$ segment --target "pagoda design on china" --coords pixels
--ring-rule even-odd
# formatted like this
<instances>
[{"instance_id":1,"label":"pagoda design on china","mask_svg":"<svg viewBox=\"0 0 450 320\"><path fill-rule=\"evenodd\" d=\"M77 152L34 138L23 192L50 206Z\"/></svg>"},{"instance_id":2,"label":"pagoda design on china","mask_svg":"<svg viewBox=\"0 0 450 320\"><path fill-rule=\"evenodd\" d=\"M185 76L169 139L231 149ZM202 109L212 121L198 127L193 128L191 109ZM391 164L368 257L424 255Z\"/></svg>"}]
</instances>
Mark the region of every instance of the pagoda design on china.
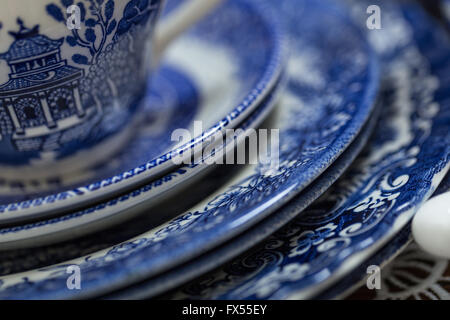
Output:
<instances>
[{"instance_id":1,"label":"pagoda design on china","mask_svg":"<svg viewBox=\"0 0 450 320\"><path fill-rule=\"evenodd\" d=\"M1 124L0 131L0 139L11 134L14 146L20 150L41 149L39 137L47 136L70 128L80 123L86 112L83 108L79 91L80 81L84 75L84 70L68 65L66 60L61 59L61 47L64 43L64 39L53 40L39 33L39 26L30 29L26 28L19 19L20 30L9 34L15 38L8 51L0 54L0 60L5 60L10 68L9 81L0 85L0 120Z\"/></svg>"}]
</instances>

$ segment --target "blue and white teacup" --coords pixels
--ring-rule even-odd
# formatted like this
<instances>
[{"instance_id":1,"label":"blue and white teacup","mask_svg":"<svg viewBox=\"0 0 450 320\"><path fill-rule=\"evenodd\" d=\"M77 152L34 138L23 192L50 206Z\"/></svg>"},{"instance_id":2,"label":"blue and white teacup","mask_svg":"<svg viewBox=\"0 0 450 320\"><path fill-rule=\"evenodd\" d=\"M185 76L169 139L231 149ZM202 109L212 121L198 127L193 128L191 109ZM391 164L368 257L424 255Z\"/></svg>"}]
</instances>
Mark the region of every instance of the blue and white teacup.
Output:
<instances>
[{"instance_id":1,"label":"blue and white teacup","mask_svg":"<svg viewBox=\"0 0 450 320\"><path fill-rule=\"evenodd\" d=\"M218 4L220 0L186 0L154 33L154 30L165 0L2 0L0 14L0 161L1 175L37 172L29 169L56 163L74 167L108 156L130 136L133 120L138 117L139 105L146 91L149 73L165 46L180 33Z\"/></svg>"}]
</instances>

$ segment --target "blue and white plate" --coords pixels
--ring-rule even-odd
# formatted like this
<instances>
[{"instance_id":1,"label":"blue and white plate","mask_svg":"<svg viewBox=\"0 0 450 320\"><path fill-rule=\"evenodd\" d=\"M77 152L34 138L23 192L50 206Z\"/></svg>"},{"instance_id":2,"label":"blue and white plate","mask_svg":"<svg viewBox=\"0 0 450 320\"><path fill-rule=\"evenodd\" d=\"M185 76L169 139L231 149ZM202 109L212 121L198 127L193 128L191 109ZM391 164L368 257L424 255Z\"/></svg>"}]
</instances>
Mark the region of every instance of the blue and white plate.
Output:
<instances>
[{"instance_id":1,"label":"blue and white plate","mask_svg":"<svg viewBox=\"0 0 450 320\"><path fill-rule=\"evenodd\" d=\"M186 264L155 277L126 288L119 292L113 293L103 298L112 299L145 299L159 295L186 283L191 280L219 267L254 246L254 244L263 241L278 230L292 219L291 215L303 210L310 205L329 189L332 184L340 177L356 158L367 142L377 122L380 108L377 108L358 136L340 157L318 178L307 188L295 198L296 206L291 208L291 214L281 217L274 218L276 214L268 218L253 228L223 245L205 254Z\"/></svg>"},{"instance_id":2,"label":"blue and white plate","mask_svg":"<svg viewBox=\"0 0 450 320\"><path fill-rule=\"evenodd\" d=\"M378 86L378 66L376 58L359 29L330 4L317 1L295 1L297 15L287 15L293 9L284 6L290 27L292 53L289 63L290 80L280 102L275 121L271 128L280 128L280 166L278 170L261 165L248 165L218 190L187 212L147 232L120 244L62 264L12 275L1 278L0 297L45 298L83 297L101 294L153 276L196 257L236 236L267 217L301 191L328 168L344 151L359 133L371 113ZM145 195L146 189L140 189L118 203L111 203L97 210L74 214L22 228L17 232L31 232L36 229L49 227L95 214ZM66 286L66 264L76 264L80 266L83 277L83 291L69 291ZM0 235L11 234L13 230L7 230ZM299 18L305 23L300 26L297 22ZM76 249L80 242L71 242ZM329 22L325 26L322 21Z\"/></svg>"},{"instance_id":3,"label":"blue and white plate","mask_svg":"<svg viewBox=\"0 0 450 320\"><path fill-rule=\"evenodd\" d=\"M234 128L251 114L277 82L284 64L285 56L283 41L278 25L268 11L249 2L229 0L213 14L199 24L190 32L180 38L166 53L164 63L176 68L194 82L195 92L191 92L192 98L185 103L177 103L176 91L172 97L169 92L175 90L166 86L178 83L177 75L167 75L172 83L168 84L155 79L154 83L162 89L158 92L166 92L164 106L172 106L172 108L161 108L161 104L152 100L146 102L148 114L140 119L140 134L133 138L119 154L96 166L78 171L66 172L68 167L72 169L78 164L64 165L60 173L55 166L52 176L40 177L32 176L40 172L30 173L27 181L8 176L4 172L0 173L0 225L40 219L65 211L78 209L120 193L128 192L137 185L147 183L177 167L172 158L182 152L186 153L203 141L228 128ZM180 145L176 142L171 141L172 132L178 128L186 128L192 132L194 139L186 144ZM193 124L195 120L202 121L203 133L194 132ZM186 85L184 79L180 79L180 87ZM192 103L192 99L198 100L200 104Z\"/></svg>"},{"instance_id":4,"label":"blue and white plate","mask_svg":"<svg viewBox=\"0 0 450 320\"><path fill-rule=\"evenodd\" d=\"M351 272L386 244L393 240L408 223L416 211L433 192L444 177L450 166L450 86L448 81L443 81L450 71L450 44L442 30L418 7L412 3L400 5L386 0L383 4L383 29L369 32L369 36L383 61L383 72L384 76L379 104L383 107L381 120L364 153L342 178L310 208L297 218L287 227L256 248L211 274L185 287L170 297L177 298L266 299L298 299L315 297ZM353 3L355 16L363 18L369 3L358 0ZM286 214L284 209L272 217L275 219ZM284 0L293 4L295 0ZM287 207L296 205L295 201Z\"/></svg>"},{"instance_id":5,"label":"blue and white plate","mask_svg":"<svg viewBox=\"0 0 450 320\"><path fill-rule=\"evenodd\" d=\"M422 295L432 297L440 296L440 292L436 293L433 289L424 284L429 284L426 278L415 278L413 273L409 273L410 269L405 272L401 271L398 273L393 270L397 266L403 269L405 260L415 261L414 265L409 263L411 267L420 269L421 271L430 272L435 269L430 266L423 268L424 264L419 263L422 258L429 256L426 260L430 258L430 255L423 252L414 242L411 246L413 239L411 233L411 224L408 224L395 238L386 245L335 285L317 298L322 299L341 299L347 297L360 287L363 286L368 275L367 271L369 266L379 266L382 270L382 279L381 290L374 290L377 299L406 299L412 296L418 297ZM449 172L433 195L434 197L450 191L450 174ZM396 289L395 292L390 290L393 283L390 278L395 277L396 274L401 276L397 279L402 285L401 290ZM432 285L439 285L433 281ZM401 257L409 258L413 259L404 259ZM388 271L384 268L388 266ZM393 266L389 265L393 262Z\"/></svg>"}]
</instances>

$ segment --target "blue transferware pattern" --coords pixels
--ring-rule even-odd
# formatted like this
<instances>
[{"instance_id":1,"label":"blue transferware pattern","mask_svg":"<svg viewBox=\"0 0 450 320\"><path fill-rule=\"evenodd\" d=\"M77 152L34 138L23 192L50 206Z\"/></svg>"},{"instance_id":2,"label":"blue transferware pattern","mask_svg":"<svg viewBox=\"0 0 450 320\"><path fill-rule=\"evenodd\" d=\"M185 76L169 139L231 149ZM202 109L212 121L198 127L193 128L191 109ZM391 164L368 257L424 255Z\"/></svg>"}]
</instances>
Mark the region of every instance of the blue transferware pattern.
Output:
<instances>
[{"instance_id":1,"label":"blue transferware pattern","mask_svg":"<svg viewBox=\"0 0 450 320\"><path fill-rule=\"evenodd\" d=\"M147 101L146 107L151 109L153 114L152 118L139 119L147 127L146 134L135 137L128 143L109 161L66 175L58 173L44 179L31 179L24 181L15 177L5 177L5 170L0 175L0 223L16 222L31 218L41 218L45 215L68 209L74 210L78 207L122 191L136 183L141 183L173 165L170 152L166 153L175 143L169 140L174 128L190 128L194 120L202 120L205 129L204 140L223 128L233 128L250 114L275 84L282 69L284 51L282 47L283 41L277 26L267 11L246 2L232 0L227 2L216 12L174 43L167 53L166 64L171 64L191 77L201 93L215 91L223 101L219 106L208 96L199 97L203 106L200 110L190 109L175 103L181 109L160 109L158 105L151 106L152 101ZM252 43L252 51L242 49L248 48L248 43ZM208 103L215 104L214 110L210 110ZM211 69L217 71L211 75Z\"/></svg>"},{"instance_id":2,"label":"blue transferware pattern","mask_svg":"<svg viewBox=\"0 0 450 320\"><path fill-rule=\"evenodd\" d=\"M130 239L159 225L180 212L179 208L173 208L165 203L163 214L159 216L151 214L141 215L131 221L121 223L114 228L101 231L107 228L102 215L91 214L92 210L76 213L75 217L92 216L98 220L99 230L95 235L72 241L61 243L65 238L74 239L73 229L77 227L76 223L83 220L68 216L55 220L62 223L55 225L60 227L58 240L49 241L49 247L34 248L41 239L27 238L29 235L28 228L20 227L3 229L6 235L14 235L14 231L25 236L28 246L19 247L34 247L29 249L15 250L0 252L0 261L6 261L0 268L0 275L23 271L33 267L45 266L100 250ZM181 191L176 187L180 184L184 191L185 199L189 199L188 203L196 203L202 200L220 185L220 181L226 181L234 170L228 166L221 170L207 170L214 166L204 164L184 165L177 170L166 175L141 189L144 193L142 198L138 189L127 196L108 202L109 210L101 210L107 214L120 214L118 210L121 202L127 203L136 199L142 202L149 200L153 203L156 198L161 197L160 190L175 189L175 196ZM284 87L285 77L282 77L280 82L255 111L239 127L244 133L246 129L258 127L274 107L280 93ZM243 133L226 143L238 143L247 135ZM158 97L160 93L166 94L167 88L163 87L155 90L153 95ZM51 232L44 228L37 229L45 239ZM122 210L126 220L130 220L131 210ZM83 235L84 228L77 228L76 237ZM183 90L170 90L171 98L175 92L181 94ZM184 102L187 97L179 95L180 103ZM2 237L1 249L7 249L5 243ZM94 222L90 222L88 226L91 234ZM159 83L163 80L168 80L158 76ZM202 173L212 171L207 177ZM104 209L105 205L101 205L95 208ZM51 229L53 220L47 224ZM173 89L182 89L173 84ZM201 181L196 182L198 176L202 177ZM189 190L184 184L189 181ZM160 101L162 108L166 102ZM144 210L149 210L146 205L144 203ZM32 227L39 226L39 223L30 226ZM158 213L156 207L152 212ZM70 223L75 220L75 226ZM182 202L181 198L177 203ZM68 219L68 223L63 222Z\"/></svg>"},{"instance_id":3,"label":"blue transferware pattern","mask_svg":"<svg viewBox=\"0 0 450 320\"><path fill-rule=\"evenodd\" d=\"M81 12L81 22L84 35L74 28L67 37L55 39L48 35L49 31L41 30L39 25L33 25L17 16L18 30L0 30L2 38L8 34L12 40L8 50L0 53L0 61L5 62L10 69L9 79L0 85L0 163L10 168L21 167L47 159L49 154L56 160L63 158L75 151L87 150L109 137L125 126L138 111L139 101L143 98L147 83L146 72L139 72L147 59L146 40L151 34L161 8L162 0L146 0L142 1L130 0L122 7L117 4L115 0L101 1L88 0L77 2ZM50 3L45 6L48 15L65 27L69 16L65 9L75 2L65 0L60 3Z\"/></svg>"},{"instance_id":4,"label":"blue transferware pattern","mask_svg":"<svg viewBox=\"0 0 450 320\"><path fill-rule=\"evenodd\" d=\"M74 238L74 234L78 237L113 225L135 217L141 210L148 210L169 194L177 192L190 180L196 179L200 171L208 169L208 165L201 164L178 169L157 179L151 183L131 192L92 207L60 217L29 224L4 227L0 232L0 250L7 250L28 247L34 247L63 241ZM221 101L224 97L223 92L228 92L233 86L229 81L230 77L225 77L225 82L221 74L216 74L220 59L220 52L213 47L203 52L196 52L200 57L194 57L190 55L188 61L196 60L204 68L209 66L207 55L212 57L208 60L214 64L214 74L208 74L204 78L201 67L198 72L190 70L188 75L202 84L207 81L209 86L197 88L198 93L202 96L207 98L211 106L210 110L215 114L220 107L229 100ZM168 87L161 91L175 100L179 98L180 102L172 101L175 106L183 107L190 98L191 93L184 95L185 91L172 76L173 83L177 88L171 92ZM172 63L182 69L185 67L178 54L184 54L188 46L197 48L191 40L179 46L175 46L172 51L176 53L175 59L169 59ZM263 117L265 112L273 106L271 102L274 93L270 92L257 109L258 117ZM128 151L136 153L146 149L141 145ZM227 89L220 88L222 93L217 93L218 85L225 84ZM148 141L153 139L145 135L146 131L153 128L144 128L144 138ZM258 123L259 119L250 119L252 124ZM236 91L231 90L231 96L235 98ZM254 18L246 21L248 23L259 19ZM160 85L161 79L157 79L156 85ZM275 86L275 90L280 79L276 79ZM242 22L237 22L236 25L242 26ZM161 134L168 134L164 129ZM260 10L256 7L255 14ZM256 117L255 111L251 118ZM177 94L184 94L177 98ZM220 80L217 84L216 77ZM160 108L164 111L168 108ZM150 115L153 109L149 109Z\"/></svg>"},{"instance_id":5,"label":"blue transferware pattern","mask_svg":"<svg viewBox=\"0 0 450 320\"><path fill-rule=\"evenodd\" d=\"M297 11L299 15L294 18L296 27L292 30L291 41L293 48L290 60L288 91L282 96L277 123L273 126L280 129L280 170L273 172L262 166L247 166L234 181L223 187L223 191L215 193L196 208L145 234L116 246L68 263L80 264L83 274L83 289L81 293L66 290L64 267L57 266L4 277L0 295L5 298L16 296L28 298L88 296L123 286L153 275L164 269L188 260L234 237L266 217L290 198L303 189L326 169L346 148L356 136L371 113L378 83L377 62L362 33L347 19L326 2L312 1L297 1L298 5L306 9ZM46 223L62 223L57 221L42 222L43 226L29 225L27 232L33 232L33 228L43 228ZM300 30L296 19L300 17L305 23ZM76 214L58 219L77 219ZM323 20L328 20L327 26L322 25Z\"/></svg>"},{"instance_id":6,"label":"blue transferware pattern","mask_svg":"<svg viewBox=\"0 0 450 320\"><path fill-rule=\"evenodd\" d=\"M116 251L112 246L124 240L129 243L133 243L137 238L131 240L136 234L140 234L154 227L155 224L152 213L146 215L142 215L137 219L125 224L123 222L115 228L106 230L86 238L78 239L74 241L58 244L50 245L49 247L7 251L0 253L0 261L3 261L0 267L0 274L7 274L14 272L26 270L34 267L43 266L72 258L77 257L106 248ZM266 117L268 112L272 109L283 86L281 81L262 103L262 105L238 128L244 130L254 127L261 123ZM230 170L229 166L227 170L222 170L218 174L214 173L207 179L202 179L195 189L195 193L199 192L199 195L188 195L199 200L211 192L207 189L213 188L219 182L230 175ZM152 184L143 188L146 191L169 184L174 180L182 178L192 172L197 173L196 170L202 165L190 165L181 168L175 172L171 173ZM151 239L157 241L161 235L155 235L152 230L146 234ZM128 197L110 202L114 211L117 202L126 201ZM130 194L130 198L139 196L139 191ZM178 263L177 257L173 257L171 263ZM27 232L27 228L16 227L20 230ZM128 217L131 213L128 209L124 213ZM164 205L164 210L167 211L173 210ZM90 214L90 210L78 214ZM77 236L84 231L76 230ZM39 271L44 273L47 268L44 268ZM67 234L73 230L65 230ZM44 232L43 237L49 236ZM88 224L91 230L92 224ZM11 233L11 229L5 231Z\"/></svg>"},{"instance_id":7,"label":"blue transferware pattern","mask_svg":"<svg viewBox=\"0 0 450 320\"><path fill-rule=\"evenodd\" d=\"M296 205L292 208L289 213L282 216L278 214L271 216L259 224L239 236L234 238L224 245L214 249L212 252L206 254L170 271L146 281L126 288L118 292L105 296L108 299L147 299L167 292L220 266L253 247L254 245L266 239L283 226L298 212L303 210L313 203L319 197L345 172L361 151L367 142L377 122L380 107L376 109L358 136L339 158L318 178L307 188L294 199Z\"/></svg>"},{"instance_id":8,"label":"blue transferware pattern","mask_svg":"<svg viewBox=\"0 0 450 320\"><path fill-rule=\"evenodd\" d=\"M345 298L360 286L361 286L367 276L367 270L368 266L375 265L379 266L383 268L394 260L396 261L397 257L399 254L403 255L404 251L413 240L411 233L411 225L409 222L400 233L398 233L393 240L363 263L359 267L355 269L346 277L337 284L316 298L323 299L334 299ZM450 192L450 172L439 185L433 196L434 197L446 192ZM405 279L401 281L407 281L410 279ZM386 293L385 289L382 293ZM414 281L418 281L415 278Z\"/></svg>"},{"instance_id":9,"label":"blue transferware pattern","mask_svg":"<svg viewBox=\"0 0 450 320\"><path fill-rule=\"evenodd\" d=\"M318 297L320 299L329 299L344 298L350 294L357 288L355 286L363 281L367 275L367 266L374 265L384 266L389 263L399 255L412 241L411 230L411 226L409 223L398 235L384 247L366 261L359 267L351 272L351 274L343 279L337 284ZM433 195L433 197L441 194L450 191L450 172L440 184L438 188ZM450 28L450 0L443 0L441 3L444 14L449 23L448 25Z\"/></svg>"},{"instance_id":10,"label":"blue transferware pattern","mask_svg":"<svg viewBox=\"0 0 450 320\"><path fill-rule=\"evenodd\" d=\"M273 236L265 243L211 274L187 286L174 294L174 298L266 299L310 298L320 294L334 283L352 271L397 235L409 222L416 210L434 191L449 169L450 155L450 87L443 79L449 75L450 45L443 31L414 4L399 5L386 0L383 5L384 29L368 35L383 60L384 77L379 104L384 107L381 120L364 154L350 169L347 174L316 203L284 229ZM363 17L369 2L355 1L352 5L356 16Z\"/></svg>"}]
</instances>

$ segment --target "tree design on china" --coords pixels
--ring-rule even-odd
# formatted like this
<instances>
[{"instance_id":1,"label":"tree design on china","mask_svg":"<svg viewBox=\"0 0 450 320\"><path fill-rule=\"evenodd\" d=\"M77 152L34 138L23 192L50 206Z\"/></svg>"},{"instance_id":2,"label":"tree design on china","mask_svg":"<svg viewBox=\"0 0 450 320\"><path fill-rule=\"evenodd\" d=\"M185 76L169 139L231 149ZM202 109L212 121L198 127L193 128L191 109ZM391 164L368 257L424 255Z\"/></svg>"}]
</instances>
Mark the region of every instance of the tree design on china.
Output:
<instances>
[{"instance_id":1,"label":"tree design on china","mask_svg":"<svg viewBox=\"0 0 450 320\"><path fill-rule=\"evenodd\" d=\"M89 5L87 8L83 2L76 2L73 0L61 0L59 5L54 3L47 5L46 9L49 15L53 17L56 21L66 24L71 15L67 13L67 8L73 5L77 5L80 10L80 20L85 28L71 30L72 34L66 37L66 41L71 47L80 46L86 49L90 55L78 54L73 54L72 59L75 63L88 65L96 62L96 60L109 40L116 41L118 36L126 34L133 25L141 25L147 23L157 7L152 0L130 0L125 7L122 15L122 19L118 22L114 19L115 9L115 0L88 0Z\"/></svg>"},{"instance_id":2,"label":"tree design on china","mask_svg":"<svg viewBox=\"0 0 450 320\"><path fill-rule=\"evenodd\" d=\"M72 47L80 47L84 51L72 55L72 61L77 64L89 66L89 70L81 85L82 91L91 93L89 97L85 95L84 99L91 99L100 111L104 105L119 109L121 105L128 105L130 99L137 94L134 89L130 89L130 84L143 82L139 77L138 66L142 64L142 55L133 53L143 52L147 34L143 32L136 32L134 26L143 26L153 17L157 14L157 5L155 0L129 0L122 13L116 12L115 0L90 0L79 2L72 0L61 0L59 5L54 3L47 5L46 10L56 21L66 24L70 16L67 12L67 8L76 4L80 10L80 16L81 28L71 30L71 34L64 39ZM114 18L116 16L122 17L119 21Z\"/></svg>"}]
</instances>

